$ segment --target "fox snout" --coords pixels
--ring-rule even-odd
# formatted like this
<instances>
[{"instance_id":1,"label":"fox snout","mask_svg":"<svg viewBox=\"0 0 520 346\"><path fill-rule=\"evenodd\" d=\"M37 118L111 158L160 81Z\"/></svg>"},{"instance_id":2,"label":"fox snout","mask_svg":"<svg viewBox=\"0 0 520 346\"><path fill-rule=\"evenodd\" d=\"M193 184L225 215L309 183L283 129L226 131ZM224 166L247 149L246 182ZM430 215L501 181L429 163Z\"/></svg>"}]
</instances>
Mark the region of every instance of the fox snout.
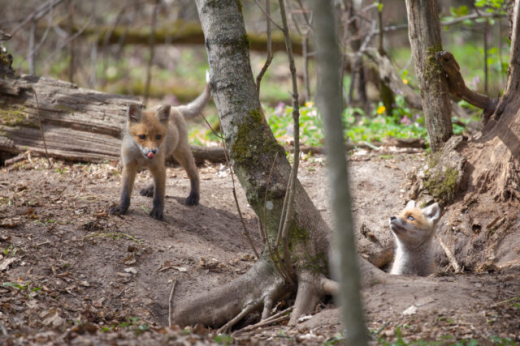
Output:
<instances>
[{"instance_id":1,"label":"fox snout","mask_svg":"<svg viewBox=\"0 0 520 346\"><path fill-rule=\"evenodd\" d=\"M144 147L141 147L141 151L144 156L149 159L153 159L158 153L159 152L159 148L152 148L152 149Z\"/></svg>"}]
</instances>

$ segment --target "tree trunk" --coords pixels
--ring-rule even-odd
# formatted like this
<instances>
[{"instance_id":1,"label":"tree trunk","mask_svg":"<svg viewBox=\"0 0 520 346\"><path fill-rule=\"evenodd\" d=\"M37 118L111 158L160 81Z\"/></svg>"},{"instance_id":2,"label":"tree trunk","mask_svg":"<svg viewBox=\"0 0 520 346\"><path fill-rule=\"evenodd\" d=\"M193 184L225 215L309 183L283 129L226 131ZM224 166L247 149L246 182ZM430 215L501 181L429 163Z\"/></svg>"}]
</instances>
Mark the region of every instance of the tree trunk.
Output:
<instances>
[{"instance_id":1,"label":"tree trunk","mask_svg":"<svg viewBox=\"0 0 520 346\"><path fill-rule=\"evenodd\" d=\"M520 204L520 161L518 153L520 152L520 101L518 97L520 90L520 4L518 0L514 6L509 76L506 90L494 113L480 134L470 138L468 142L459 146L456 151L463 155L467 162L464 166L463 171L465 184L452 205L448 207L439 223L438 233L445 245L452 249L457 261L467 270L482 272L520 267L520 260L517 255L520 250L520 219L517 214ZM443 264L449 263L440 248L437 251L437 262Z\"/></svg>"},{"instance_id":2,"label":"tree trunk","mask_svg":"<svg viewBox=\"0 0 520 346\"><path fill-rule=\"evenodd\" d=\"M210 67L211 86L234 171L246 192L248 202L264 224L272 249L277 236L282 207L291 168L283 149L276 141L264 117L258 97L249 59L248 42L239 0L224 0L217 2L209 0L196 0L205 38ZM327 272L327 254L330 230L299 182L296 183L295 210L294 219L289 234L291 261L295 267L297 287L288 286L272 260L268 249L264 249L259 260L248 273L233 282L178 304L173 314L173 320L180 325L202 323L206 325L219 326L242 313L267 307L287 294L297 291L296 301L290 323L294 324L302 314L309 313L325 292L321 280ZM379 270L363 261L368 280L379 274ZM263 318L267 317L271 311L264 311Z\"/></svg>"},{"instance_id":3,"label":"tree trunk","mask_svg":"<svg viewBox=\"0 0 520 346\"><path fill-rule=\"evenodd\" d=\"M453 134L451 119L451 107L448 95L448 87L442 68L434 56L436 52L442 51L442 45L440 33L440 27L438 15L437 0L406 0L409 28L409 36L422 102L431 147L433 152L437 151Z\"/></svg>"},{"instance_id":4,"label":"tree trunk","mask_svg":"<svg viewBox=\"0 0 520 346\"><path fill-rule=\"evenodd\" d=\"M357 261L349 184L342 119L341 115L342 111L341 82L340 76L341 58L340 51L336 41L336 29L330 1L314 0L313 5L313 13L315 17L317 56L317 68L319 72L318 87L318 106L323 117L326 142L328 150L328 167L331 196L331 207L334 219L334 230L337 247L335 252L339 254L340 260L335 271L340 277L340 291L338 295L342 306L342 312L345 328L347 332L345 336L347 344L356 345L367 345L367 330L364 323L364 314L361 303L360 286L360 279Z\"/></svg>"}]
</instances>

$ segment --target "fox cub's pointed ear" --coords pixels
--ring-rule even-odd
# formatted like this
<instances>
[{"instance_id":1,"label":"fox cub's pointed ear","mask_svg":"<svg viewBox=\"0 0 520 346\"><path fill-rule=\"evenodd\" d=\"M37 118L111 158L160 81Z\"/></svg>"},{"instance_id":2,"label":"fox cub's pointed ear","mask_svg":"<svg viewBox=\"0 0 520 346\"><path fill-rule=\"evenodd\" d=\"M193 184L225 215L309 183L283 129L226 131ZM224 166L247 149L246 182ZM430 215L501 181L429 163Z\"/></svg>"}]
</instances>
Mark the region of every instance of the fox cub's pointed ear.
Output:
<instances>
[{"instance_id":1,"label":"fox cub's pointed ear","mask_svg":"<svg viewBox=\"0 0 520 346\"><path fill-rule=\"evenodd\" d=\"M416 204L414 200L410 200L409 203L408 201L405 207L405 209L415 208L416 206Z\"/></svg>"},{"instance_id":2,"label":"fox cub's pointed ear","mask_svg":"<svg viewBox=\"0 0 520 346\"><path fill-rule=\"evenodd\" d=\"M440 218L441 213L441 209L438 203L435 203L431 205L421 210L421 211L425 217L427 217L430 221L435 222Z\"/></svg>"},{"instance_id":3,"label":"fox cub's pointed ear","mask_svg":"<svg viewBox=\"0 0 520 346\"><path fill-rule=\"evenodd\" d=\"M141 121L142 119L142 111L139 105L133 104L131 105L130 105L127 111L127 115L128 119L129 122L133 122L137 123Z\"/></svg>"},{"instance_id":4,"label":"fox cub's pointed ear","mask_svg":"<svg viewBox=\"0 0 520 346\"><path fill-rule=\"evenodd\" d=\"M171 106L169 105L162 105L156 112L156 119L163 123L168 121L170 116Z\"/></svg>"}]
</instances>

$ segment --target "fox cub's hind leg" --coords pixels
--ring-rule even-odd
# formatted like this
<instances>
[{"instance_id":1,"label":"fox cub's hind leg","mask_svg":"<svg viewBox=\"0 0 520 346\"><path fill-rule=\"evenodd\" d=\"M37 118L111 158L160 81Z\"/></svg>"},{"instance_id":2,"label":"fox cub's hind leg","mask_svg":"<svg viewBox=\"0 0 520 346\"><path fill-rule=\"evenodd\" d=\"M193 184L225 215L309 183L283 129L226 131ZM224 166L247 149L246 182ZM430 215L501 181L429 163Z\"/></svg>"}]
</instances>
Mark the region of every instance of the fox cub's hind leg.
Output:
<instances>
[{"instance_id":1,"label":"fox cub's hind leg","mask_svg":"<svg viewBox=\"0 0 520 346\"><path fill-rule=\"evenodd\" d=\"M140 190L140 195L147 197L153 197L154 193L154 184L152 181L147 187Z\"/></svg>"},{"instance_id":2,"label":"fox cub's hind leg","mask_svg":"<svg viewBox=\"0 0 520 346\"><path fill-rule=\"evenodd\" d=\"M191 206L199 204L200 195L199 194L199 187L200 185L198 171L190 148L187 143L183 143L174 151L173 155L175 159L181 164L186 171L190 180L191 189L189 195L186 199L186 204Z\"/></svg>"}]
</instances>

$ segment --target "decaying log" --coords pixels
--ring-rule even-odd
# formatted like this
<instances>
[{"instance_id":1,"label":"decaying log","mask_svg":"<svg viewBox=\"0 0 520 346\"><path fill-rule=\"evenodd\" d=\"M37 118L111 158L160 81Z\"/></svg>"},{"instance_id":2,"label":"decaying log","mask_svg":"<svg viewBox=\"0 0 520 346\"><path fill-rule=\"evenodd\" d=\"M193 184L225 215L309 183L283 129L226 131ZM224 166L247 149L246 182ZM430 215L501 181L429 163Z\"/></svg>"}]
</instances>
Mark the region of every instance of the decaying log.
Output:
<instances>
[{"instance_id":1,"label":"decaying log","mask_svg":"<svg viewBox=\"0 0 520 346\"><path fill-rule=\"evenodd\" d=\"M486 123L489 118L493 113L498 103L498 99L492 99L485 95L473 91L468 88L460 72L460 68L453 55L447 51L441 51L436 53L436 58L440 63L446 73L448 82L449 92L455 96L462 99L475 106L484 110L484 117L483 122Z\"/></svg>"},{"instance_id":2,"label":"decaying log","mask_svg":"<svg viewBox=\"0 0 520 346\"><path fill-rule=\"evenodd\" d=\"M113 27L105 26L86 27L81 32L81 36L88 36L95 37L100 45L106 40L108 44L119 44L148 45L150 33L150 28L141 29L131 28L127 31L125 27L119 26ZM168 23L168 27L161 27L156 31L154 40L158 44L166 43L180 45L184 44L189 45L205 45L204 36L199 22L192 22L176 21L178 22ZM250 32L244 38L244 42L252 51L265 52L267 48L267 40L265 35ZM285 52L285 43L283 34L279 33L273 33L271 40L272 48L273 52ZM302 54L302 42L301 37L293 36L291 37L294 53L298 55ZM74 31L78 32L82 29L75 26Z\"/></svg>"},{"instance_id":3,"label":"decaying log","mask_svg":"<svg viewBox=\"0 0 520 346\"><path fill-rule=\"evenodd\" d=\"M115 161L119 159L121 140L121 131L125 123L125 111L130 104L142 104L135 97L108 94L87 89L79 88L74 84L54 79L34 76L23 76L16 78L0 78L0 158L4 160L10 157L30 150L32 154L45 155L42 137L39 130L37 106L33 91L38 95L40 113L42 120L44 133L50 157L71 161L92 162ZM225 162L224 151L220 148L193 147L195 159L200 163L206 160L217 162Z\"/></svg>"}]
</instances>

